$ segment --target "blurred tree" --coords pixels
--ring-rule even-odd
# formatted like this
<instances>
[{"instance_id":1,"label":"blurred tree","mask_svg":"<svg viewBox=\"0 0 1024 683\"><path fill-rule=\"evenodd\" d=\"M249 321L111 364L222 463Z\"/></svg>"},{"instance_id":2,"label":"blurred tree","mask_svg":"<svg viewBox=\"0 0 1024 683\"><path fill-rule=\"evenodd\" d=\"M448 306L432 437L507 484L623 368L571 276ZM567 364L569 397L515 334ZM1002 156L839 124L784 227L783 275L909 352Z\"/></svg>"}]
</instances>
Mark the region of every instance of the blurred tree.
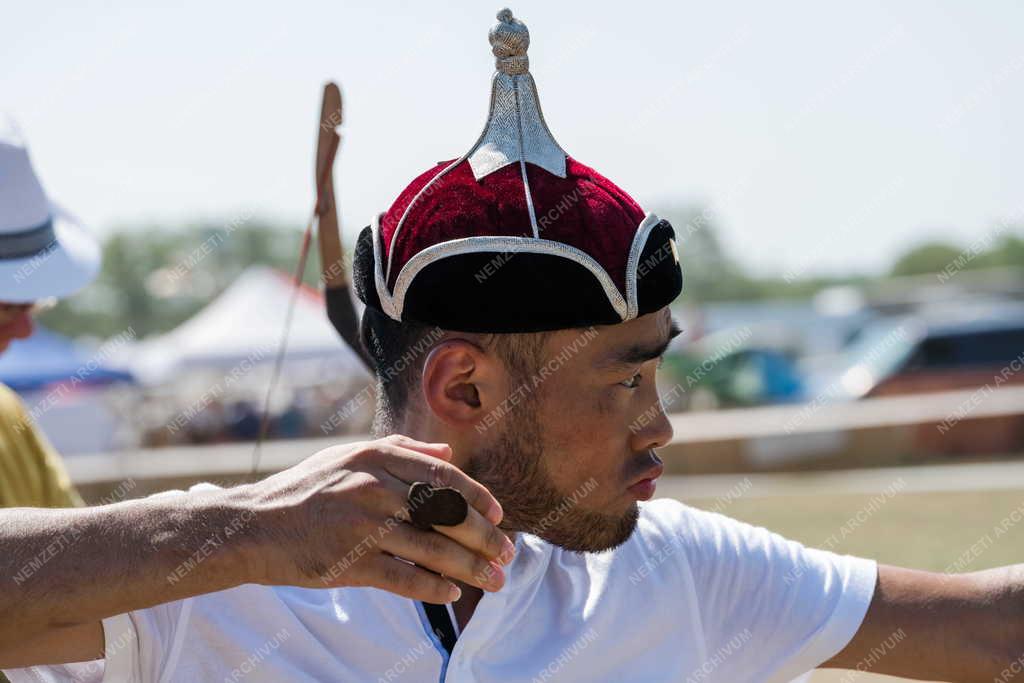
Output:
<instances>
[{"instance_id":1,"label":"blurred tree","mask_svg":"<svg viewBox=\"0 0 1024 683\"><path fill-rule=\"evenodd\" d=\"M1024 267L1024 238L1018 235L1024 233L1024 229L1014 229L1004 226L1000 230L1001 234L996 237L989 233L982 233L976 241L970 244L961 246L945 242L927 242L914 247L897 259L890 272L893 276L938 273L951 266L961 269L979 269L1009 267Z\"/></svg>"},{"instance_id":2,"label":"blurred tree","mask_svg":"<svg viewBox=\"0 0 1024 683\"><path fill-rule=\"evenodd\" d=\"M897 259L891 270L892 276L916 275L940 272L952 262L963 252L962 248L947 242L928 242L915 247Z\"/></svg>"},{"instance_id":3,"label":"blurred tree","mask_svg":"<svg viewBox=\"0 0 1024 683\"><path fill-rule=\"evenodd\" d=\"M1024 238L1018 237L1012 234L1002 236L991 249L981 254L970 263L968 267L982 268L1005 267L1017 267L1024 268ZM1020 232L1024 235L1024 229Z\"/></svg>"}]
</instances>

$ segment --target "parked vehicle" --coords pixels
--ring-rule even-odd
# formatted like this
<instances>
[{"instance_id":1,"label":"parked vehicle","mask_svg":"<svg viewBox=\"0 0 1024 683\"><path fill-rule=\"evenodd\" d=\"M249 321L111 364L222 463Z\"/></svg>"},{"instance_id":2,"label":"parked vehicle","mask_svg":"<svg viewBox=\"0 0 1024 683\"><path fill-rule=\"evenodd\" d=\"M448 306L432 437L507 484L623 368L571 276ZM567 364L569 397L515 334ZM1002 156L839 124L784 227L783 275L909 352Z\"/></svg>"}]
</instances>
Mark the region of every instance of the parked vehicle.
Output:
<instances>
[{"instance_id":1,"label":"parked vehicle","mask_svg":"<svg viewBox=\"0 0 1024 683\"><path fill-rule=\"evenodd\" d=\"M830 401L853 400L868 397L924 394L962 390L966 395L958 405L964 406L964 417L920 426L915 437L921 450L948 455L1018 453L1024 446L1024 405L1019 413L981 418L966 410L987 399L987 391L1013 385L1024 385L1024 306L1006 303L993 305L979 304L967 309L931 309L912 316L880 320L866 327L843 355L844 362L830 373L811 377L808 385L813 397L824 397Z\"/></svg>"},{"instance_id":2,"label":"parked vehicle","mask_svg":"<svg viewBox=\"0 0 1024 683\"><path fill-rule=\"evenodd\" d=\"M751 406L796 401L802 396L802 384L795 361L796 353L794 338L775 329L745 326L720 331L690 343L673 353L666 355L659 380L666 409L675 412L679 411Z\"/></svg>"},{"instance_id":3,"label":"parked vehicle","mask_svg":"<svg viewBox=\"0 0 1024 683\"><path fill-rule=\"evenodd\" d=\"M1014 303L980 304L966 308L931 308L910 316L880 319L867 325L847 347L831 370L818 374L808 383L811 395L826 394L837 400L886 395L909 394L972 388L992 383L996 375L1004 375L999 384L1024 383L1024 367L1014 373L1011 366L1024 365L1024 306Z\"/></svg>"}]
</instances>

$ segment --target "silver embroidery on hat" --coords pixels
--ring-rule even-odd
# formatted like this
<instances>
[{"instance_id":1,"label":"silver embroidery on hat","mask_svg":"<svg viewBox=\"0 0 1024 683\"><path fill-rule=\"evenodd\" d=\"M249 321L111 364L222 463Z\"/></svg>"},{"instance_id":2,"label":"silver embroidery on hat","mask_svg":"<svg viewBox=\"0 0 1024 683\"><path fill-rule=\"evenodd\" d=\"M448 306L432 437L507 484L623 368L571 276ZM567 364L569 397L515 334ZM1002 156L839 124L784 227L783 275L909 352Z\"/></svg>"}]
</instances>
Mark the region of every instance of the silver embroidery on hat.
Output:
<instances>
[{"instance_id":1,"label":"silver embroidery on hat","mask_svg":"<svg viewBox=\"0 0 1024 683\"><path fill-rule=\"evenodd\" d=\"M531 163L559 177L566 177L566 154L554 139L543 118L535 83L529 71L527 52L530 40L527 27L506 8L497 14L498 23L489 31L489 38L496 61L496 71L492 79L492 90L488 119L482 134L467 155L474 177L478 180L510 164L522 161Z\"/></svg>"},{"instance_id":2,"label":"silver embroidery on hat","mask_svg":"<svg viewBox=\"0 0 1024 683\"><path fill-rule=\"evenodd\" d=\"M496 59L496 71L493 77L489 114L483 131L469 151L443 169L421 188L405 208L389 240L384 275L385 282L390 282L396 244L406 220L421 197L426 195L451 171L465 161L469 163L475 179L480 179L510 164L519 163L533 237L540 238L540 231L525 166L529 162L561 178L566 178L566 154L555 141L543 118L534 81L528 70L529 33L525 24L513 17L511 10L505 8L497 13L498 23L490 29L488 36Z\"/></svg>"}]
</instances>

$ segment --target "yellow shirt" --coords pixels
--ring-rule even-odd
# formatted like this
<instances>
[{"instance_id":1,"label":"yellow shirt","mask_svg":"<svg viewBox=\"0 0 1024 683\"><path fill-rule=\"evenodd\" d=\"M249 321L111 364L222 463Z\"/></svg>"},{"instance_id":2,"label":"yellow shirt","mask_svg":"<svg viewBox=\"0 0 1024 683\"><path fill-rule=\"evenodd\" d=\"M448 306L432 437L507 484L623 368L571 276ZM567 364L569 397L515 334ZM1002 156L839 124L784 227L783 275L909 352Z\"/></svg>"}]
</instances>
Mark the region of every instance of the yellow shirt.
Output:
<instances>
[{"instance_id":1,"label":"yellow shirt","mask_svg":"<svg viewBox=\"0 0 1024 683\"><path fill-rule=\"evenodd\" d=\"M36 429L24 407L14 392L0 383L0 507L68 507L83 506L83 501L73 486L59 456L41 433Z\"/></svg>"}]
</instances>

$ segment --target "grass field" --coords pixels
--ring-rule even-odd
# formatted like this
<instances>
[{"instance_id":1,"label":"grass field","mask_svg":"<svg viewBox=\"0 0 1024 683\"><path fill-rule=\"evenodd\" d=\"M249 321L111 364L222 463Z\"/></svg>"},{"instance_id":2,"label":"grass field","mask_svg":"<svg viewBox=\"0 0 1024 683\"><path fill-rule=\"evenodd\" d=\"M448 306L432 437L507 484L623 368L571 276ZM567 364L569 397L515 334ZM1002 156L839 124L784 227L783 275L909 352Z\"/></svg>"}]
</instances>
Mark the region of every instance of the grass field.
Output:
<instances>
[{"instance_id":1,"label":"grass field","mask_svg":"<svg viewBox=\"0 0 1024 683\"><path fill-rule=\"evenodd\" d=\"M688 498L683 501L693 506L716 510L737 519L763 526L810 546L825 547L836 552L870 557L884 563L936 571L971 571L1024 562L1024 523L1018 524L1024 516L1024 488L1018 490L926 493L897 493L893 495L827 495L818 493L760 498L742 496L734 500ZM844 672L820 671L811 676L810 683L861 683L903 680L884 676Z\"/></svg>"}]
</instances>

